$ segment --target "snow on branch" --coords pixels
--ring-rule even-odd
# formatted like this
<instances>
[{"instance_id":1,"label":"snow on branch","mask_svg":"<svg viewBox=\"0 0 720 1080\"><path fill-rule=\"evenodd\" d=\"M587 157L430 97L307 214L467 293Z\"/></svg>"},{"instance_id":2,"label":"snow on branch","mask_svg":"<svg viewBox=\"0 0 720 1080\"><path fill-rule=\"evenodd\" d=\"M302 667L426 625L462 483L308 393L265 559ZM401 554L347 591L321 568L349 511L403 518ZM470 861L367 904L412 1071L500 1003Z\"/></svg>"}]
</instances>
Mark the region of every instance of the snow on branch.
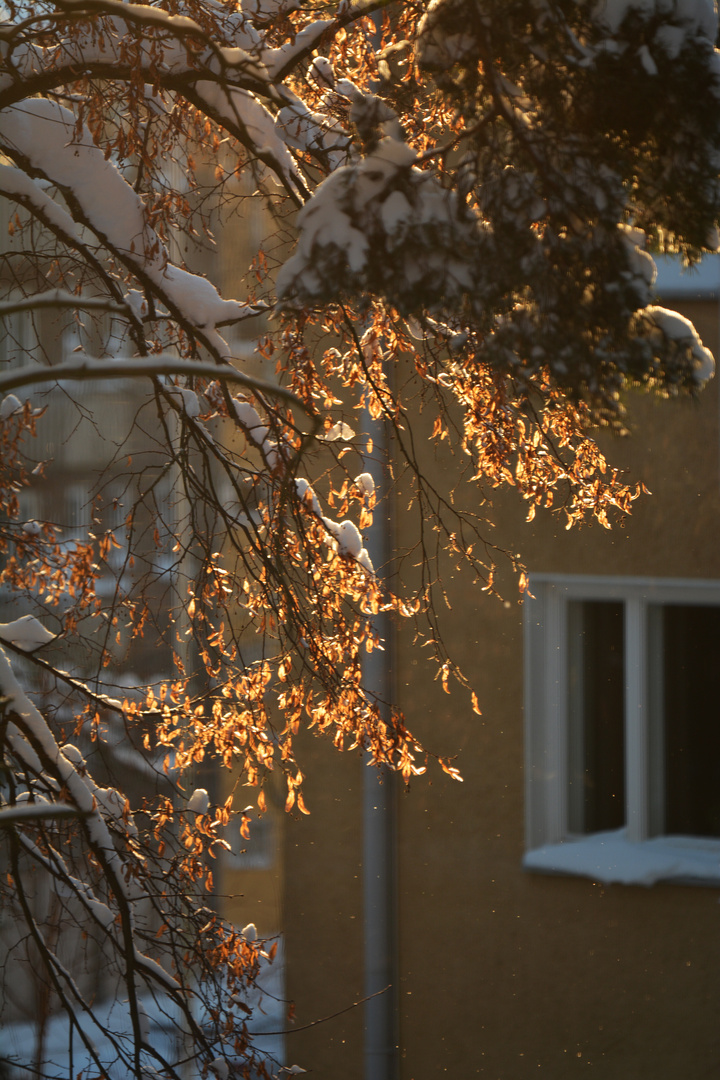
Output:
<instances>
[{"instance_id":1,"label":"snow on branch","mask_svg":"<svg viewBox=\"0 0 720 1080\"><path fill-rule=\"evenodd\" d=\"M94 143L88 128L78 126L73 113L53 101L41 98L30 100L0 114L0 146L12 157L25 162L30 170L41 175L63 190L80 223L90 228L115 255L155 289L159 295L188 325L212 332L216 326L244 319L262 309L242 302L222 299L212 282L170 263L166 248L148 222L141 199L112 163Z\"/></svg>"},{"instance_id":2,"label":"snow on branch","mask_svg":"<svg viewBox=\"0 0 720 1080\"><path fill-rule=\"evenodd\" d=\"M191 361L169 356L159 355L133 359L95 360L88 358L58 364L49 368L27 367L0 375L0 392L8 392L17 388L63 380L111 379L173 375L204 377L242 385L253 391L279 398L305 411L305 405L295 394L283 387L238 371L229 365L220 365L199 361Z\"/></svg>"},{"instance_id":3,"label":"snow on branch","mask_svg":"<svg viewBox=\"0 0 720 1080\"><path fill-rule=\"evenodd\" d=\"M31 652L53 641L58 636L46 628L35 616L25 615L9 623L0 624L0 641L11 644L23 652Z\"/></svg>"},{"instance_id":4,"label":"snow on branch","mask_svg":"<svg viewBox=\"0 0 720 1080\"><path fill-rule=\"evenodd\" d=\"M126 304L121 304L114 300L99 296L76 295L59 289L53 289L27 297L11 300L0 301L0 318L6 317L13 314L37 309L58 308L71 308L79 310L103 310L126 316L132 316L132 309Z\"/></svg>"},{"instance_id":5,"label":"snow on branch","mask_svg":"<svg viewBox=\"0 0 720 1080\"><path fill-rule=\"evenodd\" d=\"M0 164L0 193L10 198L19 197L43 215L44 219L54 225L73 241L79 241L76 225L70 214L53 199L23 170L6 164Z\"/></svg>"},{"instance_id":6,"label":"snow on branch","mask_svg":"<svg viewBox=\"0 0 720 1080\"><path fill-rule=\"evenodd\" d=\"M121 19L147 27L154 26L169 30L175 34L190 34L216 47L211 37L205 32L195 20L186 15L174 14L159 8L141 4L125 2L121 0L59 0L58 6L66 10L82 15L99 13L117 16ZM246 54L247 61L252 62L252 58Z\"/></svg>"},{"instance_id":7,"label":"snow on branch","mask_svg":"<svg viewBox=\"0 0 720 1080\"><path fill-rule=\"evenodd\" d=\"M243 143L253 150L262 161L270 166L287 185L289 190L299 192L306 198L307 189L287 146L279 134L273 116L251 91L229 85L226 81L218 82L201 79L194 84L192 97L195 103L222 125L235 131Z\"/></svg>"},{"instance_id":8,"label":"snow on branch","mask_svg":"<svg viewBox=\"0 0 720 1080\"><path fill-rule=\"evenodd\" d=\"M0 805L0 828L8 828L24 822L44 820L54 820L64 818L76 818L84 816L85 812L73 806L58 804L46 804L38 802L6 806Z\"/></svg>"}]
</instances>

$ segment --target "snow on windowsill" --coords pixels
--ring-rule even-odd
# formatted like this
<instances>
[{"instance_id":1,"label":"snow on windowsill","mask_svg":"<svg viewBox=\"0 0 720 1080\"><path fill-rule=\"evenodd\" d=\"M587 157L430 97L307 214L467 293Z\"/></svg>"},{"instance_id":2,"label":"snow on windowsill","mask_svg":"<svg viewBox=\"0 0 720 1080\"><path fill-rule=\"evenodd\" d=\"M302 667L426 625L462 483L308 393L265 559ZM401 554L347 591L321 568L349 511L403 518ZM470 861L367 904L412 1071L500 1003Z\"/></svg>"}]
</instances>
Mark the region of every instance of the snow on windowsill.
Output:
<instances>
[{"instance_id":1,"label":"snow on windowsill","mask_svg":"<svg viewBox=\"0 0 720 1080\"><path fill-rule=\"evenodd\" d=\"M680 836L666 836L635 842L628 840L625 829L566 840L558 844L549 844L526 853L523 859L523 867L528 870L548 873L571 874L587 877L605 884L616 883L649 886L659 881L679 881L711 884L720 882L720 841Z\"/></svg>"}]
</instances>

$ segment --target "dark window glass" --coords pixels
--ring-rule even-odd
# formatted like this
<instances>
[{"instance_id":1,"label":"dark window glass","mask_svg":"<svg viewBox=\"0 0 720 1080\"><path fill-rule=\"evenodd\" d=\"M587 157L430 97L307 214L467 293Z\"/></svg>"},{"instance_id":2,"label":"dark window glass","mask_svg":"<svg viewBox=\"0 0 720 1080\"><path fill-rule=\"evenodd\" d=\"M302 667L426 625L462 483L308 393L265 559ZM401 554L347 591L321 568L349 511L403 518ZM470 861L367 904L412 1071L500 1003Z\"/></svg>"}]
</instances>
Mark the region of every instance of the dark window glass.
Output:
<instances>
[{"instance_id":1,"label":"dark window glass","mask_svg":"<svg viewBox=\"0 0 720 1080\"><path fill-rule=\"evenodd\" d=\"M625 734L624 607L622 602L586 601L569 604L569 823L571 832L588 833L621 828L625 823Z\"/></svg>"},{"instance_id":2,"label":"dark window glass","mask_svg":"<svg viewBox=\"0 0 720 1080\"><path fill-rule=\"evenodd\" d=\"M720 608L711 606L668 605L663 608L663 693L665 778L665 833L713 837L720 837Z\"/></svg>"}]
</instances>

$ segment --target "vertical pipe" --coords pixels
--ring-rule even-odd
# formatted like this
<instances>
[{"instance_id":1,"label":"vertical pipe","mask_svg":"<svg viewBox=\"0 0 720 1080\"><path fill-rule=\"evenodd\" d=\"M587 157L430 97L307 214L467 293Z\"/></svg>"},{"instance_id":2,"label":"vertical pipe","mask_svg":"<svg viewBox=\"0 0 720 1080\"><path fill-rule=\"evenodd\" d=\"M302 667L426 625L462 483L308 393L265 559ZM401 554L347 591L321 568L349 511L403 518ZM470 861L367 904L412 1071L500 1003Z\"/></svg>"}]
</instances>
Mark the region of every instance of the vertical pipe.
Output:
<instances>
[{"instance_id":1,"label":"vertical pipe","mask_svg":"<svg viewBox=\"0 0 720 1080\"><path fill-rule=\"evenodd\" d=\"M627 839L633 842L639 842L648 838L648 808L649 804L648 779L648 723L646 657L646 605L639 595L635 594L626 599L625 610L626 723L626 805Z\"/></svg>"},{"instance_id":2,"label":"vertical pipe","mask_svg":"<svg viewBox=\"0 0 720 1080\"><path fill-rule=\"evenodd\" d=\"M371 767L366 772L364 788L364 839L363 843L364 873L364 993L369 999L365 1005L365 1029L364 1036L365 1080L396 1080L398 1048L396 1006L397 998L395 905L394 812L394 777L385 771L379 778Z\"/></svg>"},{"instance_id":3,"label":"vertical pipe","mask_svg":"<svg viewBox=\"0 0 720 1080\"><path fill-rule=\"evenodd\" d=\"M365 769L363 789L363 889L364 911L364 996L376 995L365 1003L364 1066L365 1080L396 1080L398 1074L396 880L396 835L395 774L369 766ZM366 458L365 469L373 478L379 498L372 525L366 533L367 546L379 577L383 575L391 555L392 527L386 462L388 443L385 420L373 420L366 409L363 428L373 440L373 452ZM392 628L387 614L379 613L372 623L385 648L365 655L364 683L367 690L387 708L393 697Z\"/></svg>"},{"instance_id":4,"label":"vertical pipe","mask_svg":"<svg viewBox=\"0 0 720 1080\"><path fill-rule=\"evenodd\" d=\"M364 1067L365 1080L397 1080L399 1075L397 901L396 776L385 769L379 771L371 766L365 769L363 789L363 891L364 913L364 995L370 999L365 1004ZM363 428L373 441L373 452L366 454L364 466L373 479L380 501L375 510L373 523L367 534L367 546L381 582L387 571L393 548L393 525L389 492L390 473L387 464L389 454L388 423L384 417L374 418L366 407L363 413ZM366 689L380 701L387 712L393 699L393 674L394 666L392 626L387 613L379 612L373 621L374 627L385 648L365 655L363 676ZM377 12L370 16L375 24L374 47L379 48L381 15Z\"/></svg>"}]
</instances>

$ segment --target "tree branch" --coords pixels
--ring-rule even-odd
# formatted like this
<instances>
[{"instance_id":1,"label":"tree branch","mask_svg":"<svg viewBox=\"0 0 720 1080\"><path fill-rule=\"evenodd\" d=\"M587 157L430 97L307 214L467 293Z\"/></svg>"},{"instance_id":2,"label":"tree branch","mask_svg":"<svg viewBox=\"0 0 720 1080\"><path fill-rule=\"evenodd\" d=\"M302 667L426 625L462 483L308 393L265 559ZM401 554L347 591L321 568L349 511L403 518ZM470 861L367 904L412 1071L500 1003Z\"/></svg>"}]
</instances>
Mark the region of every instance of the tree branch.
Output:
<instances>
[{"instance_id":1,"label":"tree branch","mask_svg":"<svg viewBox=\"0 0 720 1080\"><path fill-rule=\"evenodd\" d=\"M54 289L25 298L17 300L0 302L0 318L20 312L36 309L59 308L67 307L76 309L91 310L106 310L132 319L133 314L130 305L101 297L92 297L77 295L58 289Z\"/></svg>"},{"instance_id":2,"label":"tree branch","mask_svg":"<svg viewBox=\"0 0 720 1080\"><path fill-rule=\"evenodd\" d=\"M243 374L230 366L187 360L161 355L140 358L96 361L89 358L83 360L63 363L45 368L23 368L0 376L0 392L7 392L21 387L63 380L111 379L141 377L155 377L165 375L198 376L242 385L252 391L279 398L300 409L307 415L312 416L305 404L292 392L268 381Z\"/></svg>"}]
</instances>

